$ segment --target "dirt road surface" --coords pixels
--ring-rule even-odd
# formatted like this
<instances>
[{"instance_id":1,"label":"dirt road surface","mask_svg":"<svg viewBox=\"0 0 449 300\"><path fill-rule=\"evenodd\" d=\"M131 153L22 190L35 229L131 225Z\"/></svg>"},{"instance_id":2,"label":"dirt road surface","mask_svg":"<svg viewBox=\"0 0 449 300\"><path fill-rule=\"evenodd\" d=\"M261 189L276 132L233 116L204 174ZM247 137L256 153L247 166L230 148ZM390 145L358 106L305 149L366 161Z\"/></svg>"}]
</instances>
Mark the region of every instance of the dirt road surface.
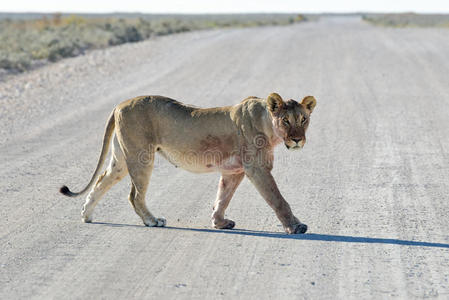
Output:
<instances>
[{"instance_id":1,"label":"dirt road surface","mask_svg":"<svg viewBox=\"0 0 449 300\"><path fill-rule=\"evenodd\" d=\"M390 29L370 26L359 19L339 17L291 26L204 31L175 35L93 52L84 56L62 61L0 83L0 248L0 299L216 299L233 298L256 299L284 299L449 298L449 31L444 29ZM147 203L153 214L167 218L167 228L146 228L127 202L130 185L128 176L113 188L96 208L93 224L81 223L80 213L84 198L65 198L57 192L61 184L67 184L75 191L87 184L97 161L105 122L114 105L137 95L160 94L203 107L235 104L249 95L265 97L274 90L287 99L313 94L319 102L313 114L305 148L299 152L289 152L281 145L276 151L274 174L281 191L299 218L310 227L307 235L285 235L275 215L247 179L239 187L226 214L238 224L232 231L210 229L210 216L220 174L192 174L174 167L159 157L151 180Z\"/></svg>"}]
</instances>

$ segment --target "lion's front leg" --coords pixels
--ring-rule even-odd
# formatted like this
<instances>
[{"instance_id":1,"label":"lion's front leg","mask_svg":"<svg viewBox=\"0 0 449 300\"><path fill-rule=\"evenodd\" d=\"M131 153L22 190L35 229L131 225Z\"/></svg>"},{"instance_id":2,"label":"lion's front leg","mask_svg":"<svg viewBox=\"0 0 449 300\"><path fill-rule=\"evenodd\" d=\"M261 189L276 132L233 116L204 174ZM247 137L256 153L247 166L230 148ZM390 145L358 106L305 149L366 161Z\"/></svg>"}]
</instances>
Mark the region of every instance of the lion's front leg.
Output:
<instances>
[{"instance_id":1,"label":"lion's front leg","mask_svg":"<svg viewBox=\"0 0 449 300\"><path fill-rule=\"evenodd\" d=\"M282 196L270 171L266 167L260 166L250 166L245 169L246 174L250 180L255 186L261 195L275 212L278 218L281 222L285 230L289 234L305 233L307 230L307 225L303 224L294 216L288 203Z\"/></svg>"},{"instance_id":2,"label":"lion's front leg","mask_svg":"<svg viewBox=\"0 0 449 300\"><path fill-rule=\"evenodd\" d=\"M234 193L238 186L241 182L244 177L244 173L239 173L241 174L225 175L223 174L220 179L217 193L217 197L214 206L212 216L212 224L215 228L224 229L231 229L235 226L235 222L231 220L224 218L225 211L228 206L231 199Z\"/></svg>"}]
</instances>

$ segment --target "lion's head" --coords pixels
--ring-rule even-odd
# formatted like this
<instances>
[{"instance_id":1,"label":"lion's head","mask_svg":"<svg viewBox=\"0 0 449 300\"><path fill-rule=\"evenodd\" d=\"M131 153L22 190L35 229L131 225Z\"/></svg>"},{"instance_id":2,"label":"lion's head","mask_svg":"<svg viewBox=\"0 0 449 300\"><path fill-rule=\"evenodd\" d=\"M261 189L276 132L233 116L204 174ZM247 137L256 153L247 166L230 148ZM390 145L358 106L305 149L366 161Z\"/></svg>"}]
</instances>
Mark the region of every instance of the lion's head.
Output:
<instances>
[{"instance_id":1,"label":"lion's head","mask_svg":"<svg viewBox=\"0 0 449 300\"><path fill-rule=\"evenodd\" d=\"M286 147L291 150L298 150L302 148L306 141L305 133L308 127L310 120L310 115L316 105L316 99L312 96L306 96L300 103L292 99L284 102L282 98L276 93L271 93L267 99L267 107L272 117L273 129L275 134L284 141Z\"/></svg>"}]
</instances>

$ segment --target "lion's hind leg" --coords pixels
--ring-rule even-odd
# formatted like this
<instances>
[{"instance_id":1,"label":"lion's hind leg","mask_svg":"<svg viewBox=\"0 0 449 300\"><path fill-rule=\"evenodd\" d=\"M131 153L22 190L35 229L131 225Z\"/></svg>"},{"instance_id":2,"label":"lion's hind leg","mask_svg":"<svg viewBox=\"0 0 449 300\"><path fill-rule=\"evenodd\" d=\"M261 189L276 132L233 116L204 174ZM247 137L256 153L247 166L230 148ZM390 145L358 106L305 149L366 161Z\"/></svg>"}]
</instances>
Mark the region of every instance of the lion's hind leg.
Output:
<instances>
[{"instance_id":1,"label":"lion's hind leg","mask_svg":"<svg viewBox=\"0 0 449 300\"><path fill-rule=\"evenodd\" d=\"M145 197L154 164L154 159L155 153L151 150L142 150L139 154L131 153L126 156L126 163L128 168L132 183L131 191L128 198L135 211L141 218L145 225L151 227L164 227L167 221L163 218L157 218L152 215L147 208L145 202Z\"/></svg>"},{"instance_id":2,"label":"lion's hind leg","mask_svg":"<svg viewBox=\"0 0 449 300\"><path fill-rule=\"evenodd\" d=\"M103 174L99 176L95 185L88 195L87 197L81 213L82 219L84 222L88 223L92 221L92 216L94 209L102 197L111 187L117 183L126 176L128 172L123 154L119 146L116 138L114 138L111 157L110 162L106 170Z\"/></svg>"}]
</instances>

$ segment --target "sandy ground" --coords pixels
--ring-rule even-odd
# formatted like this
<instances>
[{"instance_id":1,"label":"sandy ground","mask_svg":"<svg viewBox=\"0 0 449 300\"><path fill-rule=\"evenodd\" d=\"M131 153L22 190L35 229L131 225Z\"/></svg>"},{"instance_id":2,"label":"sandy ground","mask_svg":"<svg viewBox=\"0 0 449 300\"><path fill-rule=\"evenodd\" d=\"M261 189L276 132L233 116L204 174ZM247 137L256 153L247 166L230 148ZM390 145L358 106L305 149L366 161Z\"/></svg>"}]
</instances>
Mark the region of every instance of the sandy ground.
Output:
<instances>
[{"instance_id":1,"label":"sandy ground","mask_svg":"<svg viewBox=\"0 0 449 300\"><path fill-rule=\"evenodd\" d=\"M372 27L355 18L329 18L318 22L281 27L203 31L171 36L94 52L84 56L62 61L0 83L0 298L71 299L188 299L244 298L249 299L323 299L449 298L449 58L449 31L442 29L392 29ZM234 104L249 95L264 96L275 90L286 98L300 99L310 93L318 99L318 105L312 117L305 149L300 152L289 152L283 147L277 148L274 174L281 191L299 218L309 225L309 234L295 236L285 235L275 215L246 178L239 188L226 214L238 224L233 231L215 230L208 224L220 174L196 175L177 169L159 157L152 177L147 202L153 214L167 218L168 228L145 228L126 200L130 186L128 177L111 190L97 208L92 224L81 224L80 213L84 198L71 199L58 194L59 185L67 183L74 191L86 184L96 164L106 119L113 107L121 101L138 95L161 94L198 106L218 106Z\"/></svg>"}]
</instances>

